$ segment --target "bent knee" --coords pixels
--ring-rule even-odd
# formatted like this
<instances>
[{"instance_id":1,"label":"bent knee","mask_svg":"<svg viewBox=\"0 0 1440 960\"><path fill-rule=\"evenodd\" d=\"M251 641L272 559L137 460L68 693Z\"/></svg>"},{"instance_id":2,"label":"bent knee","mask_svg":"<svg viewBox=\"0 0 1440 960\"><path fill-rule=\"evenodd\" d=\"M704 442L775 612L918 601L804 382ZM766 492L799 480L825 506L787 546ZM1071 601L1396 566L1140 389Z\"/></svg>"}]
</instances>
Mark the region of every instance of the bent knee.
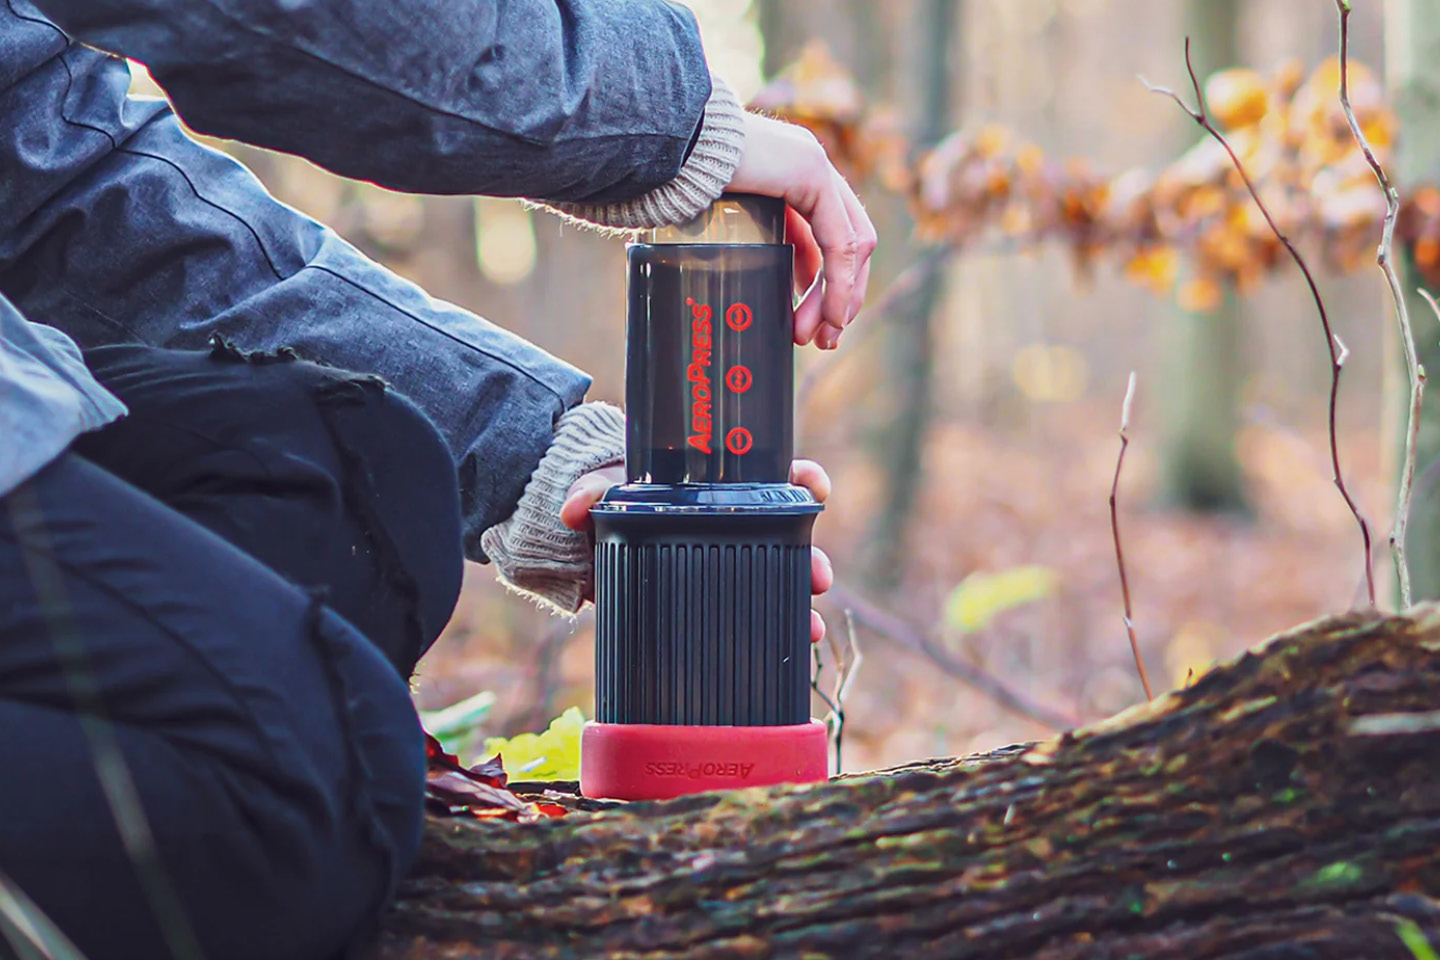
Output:
<instances>
[{"instance_id":1,"label":"bent knee","mask_svg":"<svg viewBox=\"0 0 1440 960\"><path fill-rule=\"evenodd\" d=\"M432 643L447 622L459 597L463 575L462 530L459 483L455 461L437 427L412 401L377 380L327 371L332 376L316 387L316 401L333 431L333 439L360 494L374 514L373 521L383 528L394 549L395 559L414 582L425 647Z\"/></svg>"}]
</instances>

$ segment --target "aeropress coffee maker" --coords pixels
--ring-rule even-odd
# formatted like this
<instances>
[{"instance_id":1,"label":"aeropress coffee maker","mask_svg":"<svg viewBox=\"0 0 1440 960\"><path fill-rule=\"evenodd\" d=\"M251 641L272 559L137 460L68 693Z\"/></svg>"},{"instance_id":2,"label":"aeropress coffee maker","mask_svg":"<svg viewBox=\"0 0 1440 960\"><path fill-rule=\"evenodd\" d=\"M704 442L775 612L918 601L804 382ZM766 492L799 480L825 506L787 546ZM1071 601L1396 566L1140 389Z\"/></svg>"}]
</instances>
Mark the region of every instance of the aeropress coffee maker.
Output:
<instances>
[{"instance_id":1,"label":"aeropress coffee maker","mask_svg":"<svg viewBox=\"0 0 1440 960\"><path fill-rule=\"evenodd\" d=\"M828 771L827 728L810 717L811 528L822 507L807 490L788 481L793 449L793 246L784 243L785 204L778 199L736 194L723 196L691 223L657 230L628 249L626 484L611 488L591 510L595 528L596 718L582 732L581 791L585 796L635 800L665 798L715 789L826 779Z\"/></svg>"}]
</instances>

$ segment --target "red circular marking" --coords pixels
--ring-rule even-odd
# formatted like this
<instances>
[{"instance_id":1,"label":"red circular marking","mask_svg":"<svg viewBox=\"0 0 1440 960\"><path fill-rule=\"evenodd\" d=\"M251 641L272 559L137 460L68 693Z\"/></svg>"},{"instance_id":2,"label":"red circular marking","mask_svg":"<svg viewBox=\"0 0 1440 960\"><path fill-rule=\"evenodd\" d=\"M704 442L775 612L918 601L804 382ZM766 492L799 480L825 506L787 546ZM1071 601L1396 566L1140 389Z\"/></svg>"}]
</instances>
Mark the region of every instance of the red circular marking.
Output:
<instances>
[{"instance_id":1,"label":"red circular marking","mask_svg":"<svg viewBox=\"0 0 1440 960\"><path fill-rule=\"evenodd\" d=\"M729 431L726 437L726 447L732 454L743 455L749 451L753 445L753 438L749 431L741 426Z\"/></svg>"},{"instance_id":2,"label":"red circular marking","mask_svg":"<svg viewBox=\"0 0 1440 960\"><path fill-rule=\"evenodd\" d=\"M737 302L726 310L726 324L732 329L738 332L743 331L749 327L753 320L753 313L749 307L742 302Z\"/></svg>"},{"instance_id":3,"label":"red circular marking","mask_svg":"<svg viewBox=\"0 0 1440 960\"><path fill-rule=\"evenodd\" d=\"M743 365L736 365L727 372L725 378L725 383L730 390L738 394L746 392L753 385L753 376L747 367Z\"/></svg>"}]
</instances>

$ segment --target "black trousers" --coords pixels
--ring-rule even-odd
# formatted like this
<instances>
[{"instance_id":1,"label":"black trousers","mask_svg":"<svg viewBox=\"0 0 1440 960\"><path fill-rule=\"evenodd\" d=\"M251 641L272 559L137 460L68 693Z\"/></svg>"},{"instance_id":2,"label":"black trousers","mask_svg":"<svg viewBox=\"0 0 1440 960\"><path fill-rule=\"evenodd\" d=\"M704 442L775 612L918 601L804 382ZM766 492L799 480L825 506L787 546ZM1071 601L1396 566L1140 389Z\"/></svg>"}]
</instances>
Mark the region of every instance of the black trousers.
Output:
<instances>
[{"instance_id":1,"label":"black trousers","mask_svg":"<svg viewBox=\"0 0 1440 960\"><path fill-rule=\"evenodd\" d=\"M458 595L462 568L456 467L432 423L379 381L277 356L247 356L221 344L209 354L120 345L91 351L86 363L131 408L130 418L81 439L63 456L0 501L0 873L33 900L93 960L328 960L352 943L387 900L417 850L422 819L424 750L406 681L415 662L443 628Z\"/></svg>"}]
</instances>

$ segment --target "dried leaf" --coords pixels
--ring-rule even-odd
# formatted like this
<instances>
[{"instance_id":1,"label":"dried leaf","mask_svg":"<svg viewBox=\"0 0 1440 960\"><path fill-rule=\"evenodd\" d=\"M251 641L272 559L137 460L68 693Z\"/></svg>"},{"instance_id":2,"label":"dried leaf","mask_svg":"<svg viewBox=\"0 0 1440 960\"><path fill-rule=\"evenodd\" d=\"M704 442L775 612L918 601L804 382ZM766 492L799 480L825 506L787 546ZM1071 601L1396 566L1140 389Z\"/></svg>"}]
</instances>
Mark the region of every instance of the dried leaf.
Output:
<instances>
[{"instance_id":1,"label":"dried leaf","mask_svg":"<svg viewBox=\"0 0 1440 960\"><path fill-rule=\"evenodd\" d=\"M469 809L494 807L503 809L522 810L526 808L526 803L505 788L492 786L480 780L470 778L460 771L451 770L431 771L427 776L427 793L431 796L444 801L453 807L463 807Z\"/></svg>"},{"instance_id":2,"label":"dried leaf","mask_svg":"<svg viewBox=\"0 0 1440 960\"><path fill-rule=\"evenodd\" d=\"M1206 100L1214 116L1222 126L1234 129L1258 123L1269 112L1270 98L1265 79L1256 71L1244 68L1236 68L1218 72L1210 77L1205 84Z\"/></svg>"},{"instance_id":3,"label":"dried leaf","mask_svg":"<svg viewBox=\"0 0 1440 960\"><path fill-rule=\"evenodd\" d=\"M1223 289L1213 276L1202 275L1188 281L1181 285L1177 293L1177 302L1181 308L1190 312L1205 313L1217 310L1223 301Z\"/></svg>"}]
</instances>

